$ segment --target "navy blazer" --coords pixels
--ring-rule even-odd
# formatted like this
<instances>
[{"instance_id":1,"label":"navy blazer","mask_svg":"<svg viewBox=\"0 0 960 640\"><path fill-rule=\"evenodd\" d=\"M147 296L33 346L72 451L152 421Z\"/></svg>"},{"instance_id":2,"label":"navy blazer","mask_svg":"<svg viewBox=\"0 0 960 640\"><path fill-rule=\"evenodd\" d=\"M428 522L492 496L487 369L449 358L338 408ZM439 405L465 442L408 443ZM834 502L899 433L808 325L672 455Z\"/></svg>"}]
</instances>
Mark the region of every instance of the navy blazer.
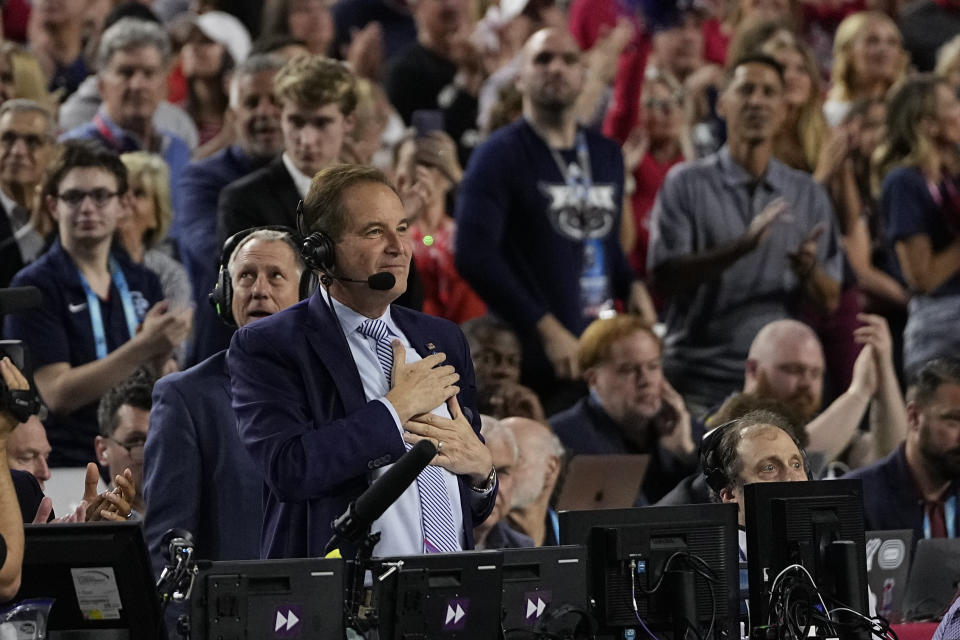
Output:
<instances>
[{"instance_id":1,"label":"navy blazer","mask_svg":"<svg viewBox=\"0 0 960 640\"><path fill-rule=\"evenodd\" d=\"M225 349L229 344L233 329L220 322L206 298L216 282L222 243L218 243L218 201L220 194L228 185L265 165L270 160L249 156L237 145L233 145L212 156L189 164L180 175L175 194L178 200L176 211L183 232L177 239L180 259L189 276L194 293L195 305L193 323L194 331L188 354L188 362L193 365Z\"/></svg>"},{"instance_id":2,"label":"navy blazer","mask_svg":"<svg viewBox=\"0 0 960 640\"><path fill-rule=\"evenodd\" d=\"M279 155L265 166L235 181L221 191L218 203L218 245L222 247L225 240L234 234L247 228L269 225L280 225L296 228L296 212L300 197L295 184L281 157Z\"/></svg>"},{"instance_id":3,"label":"navy blazer","mask_svg":"<svg viewBox=\"0 0 960 640\"><path fill-rule=\"evenodd\" d=\"M924 515L923 500L917 489L905 456L905 444L901 443L897 448L886 457L867 466L855 470L844 476L844 479L860 479L863 485L864 525L867 530L912 529L914 533L913 546L924 537L923 525ZM948 496L954 496L960 499L960 482L953 481L948 490ZM960 529L960 513L955 520L954 526Z\"/></svg>"},{"instance_id":4,"label":"navy blazer","mask_svg":"<svg viewBox=\"0 0 960 640\"><path fill-rule=\"evenodd\" d=\"M184 528L195 535L197 558L216 561L260 558L260 528L262 520L262 481L255 465L240 441L230 398L230 381L226 365L226 350L187 370L165 376L156 383L152 397L152 407L144 457L143 490L148 506L145 516L144 532L157 576L163 566L162 538L169 528Z\"/></svg>"},{"instance_id":5,"label":"navy blazer","mask_svg":"<svg viewBox=\"0 0 960 640\"><path fill-rule=\"evenodd\" d=\"M261 542L262 558L318 557L331 535L331 523L367 488L370 471L393 462L405 453L405 446L389 409L381 401L367 401L358 371L343 333L319 291L307 300L244 327L234 335L228 354L234 408L241 438L265 479L264 520ZM421 356L440 351L460 375L458 399L465 415L479 435L480 418L475 409L475 377L467 341L454 323L393 305L392 317ZM481 522L492 511L496 491L480 501L469 487L468 477L460 476L460 490L466 547L473 548L473 522ZM351 545L340 545L345 557L354 553Z\"/></svg>"}]
</instances>

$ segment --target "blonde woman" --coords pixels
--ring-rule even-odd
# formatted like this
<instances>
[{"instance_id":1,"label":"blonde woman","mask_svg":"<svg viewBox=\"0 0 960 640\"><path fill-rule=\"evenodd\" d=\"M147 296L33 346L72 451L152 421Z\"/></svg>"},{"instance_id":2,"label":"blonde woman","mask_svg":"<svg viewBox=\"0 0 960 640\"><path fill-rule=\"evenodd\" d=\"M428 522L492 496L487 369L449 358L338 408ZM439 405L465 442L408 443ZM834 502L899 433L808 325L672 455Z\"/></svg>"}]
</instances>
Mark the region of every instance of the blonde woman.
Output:
<instances>
[{"instance_id":1,"label":"blonde woman","mask_svg":"<svg viewBox=\"0 0 960 640\"><path fill-rule=\"evenodd\" d=\"M874 155L875 179L882 182L880 210L885 223L887 242L895 252L903 278L913 294L908 305L908 318L904 334L904 368L909 373L931 357L947 355L960 356L960 335L954 328L960 313L960 155L960 104L954 89L943 79L927 73L906 80L889 98L886 139Z\"/></svg>"},{"instance_id":2,"label":"blonde woman","mask_svg":"<svg viewBox=\"0 0 960 640\"><path fill-rule=\"evenodd\" d=\"M831 127L841 123L853 102L861 98L884 96L892 86L905 78L909 57L903 46L901 34L893 20L883 13L876 11L865 11L852 14L843 20L837 30L834 42L834 58L831 77L833 83L823 110Z\"/></svg>"},{"instance_id":3,"label":"blonde woman","mask_svg":"<svg viewBox=\"0 0 960 640\"><path fill-rule=\"evenodd\" d=\"M128 214L119 227L120 240L133 261L142 264L155 273L160 280L165 299L174 307L192 306L191 287L185 269L162 247L172 219L172 209L169 185L169 170L161 157L147 152L124 153L121 158L128 171L130 190Z\"/></svg>"}]
</instances>

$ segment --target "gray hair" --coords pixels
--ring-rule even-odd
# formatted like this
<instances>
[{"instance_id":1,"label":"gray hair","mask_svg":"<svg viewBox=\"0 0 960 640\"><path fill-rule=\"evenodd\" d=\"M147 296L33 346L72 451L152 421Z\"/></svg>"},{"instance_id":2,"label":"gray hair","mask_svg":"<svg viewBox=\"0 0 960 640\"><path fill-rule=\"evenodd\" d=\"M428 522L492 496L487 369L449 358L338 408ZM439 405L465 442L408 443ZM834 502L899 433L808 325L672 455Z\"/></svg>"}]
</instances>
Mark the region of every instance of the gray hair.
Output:
<instances>
[{"instance_id":1,"label":"gray hair","mask_svg":"<svg viewBox=\"0 0 960 640\"><path fill-rule=\"evenodd\" d=\"M36 113L44 117L48 123L47 130L47 136L54 137L56 124L50 110L34 100L19 98L7 100L0 105L0 117L8 113Z\"/></svg>"},{"instance_id":2,"label":"gray hair","mask_svg":"<svg viewBox=\"0 0 960 640\"><path fill-rule=\"evenodd\" d=\"M255 240L261 240L265 242L282 242L289 246L294 254L298 278L306 268L301 256L300 249L294 239L292 234L274 229L257 229L246 236L239 242L230 255L227 266L227 270L233 278L233 271L237 257L241 248L247 244Z\"/></svg>"},{"instance_id":3,"label":"gray hair","mask_svg":"<svg viewBox=\"0 0 960 640\"><path fill-rule=\"evenodd\" d=\"M239 90L239 81L242 77L256 74L264 72L271 72L276 73L282 68L285 62L282 57L272 54L255 54L250 56L235 68L230 79L229 90L230 105L235 106L238 99L237 95Z\"/></svg>"},{"instance_id":4,"label":"gray hair","mask_svg":"<svg viewBox=\"0 0 960 640\"><path fill-rule=\"evenodd\" d=\"M514 465L519 458L520 451L515 437L512 431L495 418L489 415L481 414L481 434L488 443L491 438L501 437L505 440L513 455Z\"/></svg>"},{"instance_id":5,"label":"gray hair","mask_svg":"<svg viewBox=\"0 0 960 640\"><path fill-rule=\"evenodd\" d=\"M108 66L113 56L119 51L152 46L158 50L165 65L169 63L171 55L171 42L165 30L156 23L135 18L129 17L120 20L109 27L102 35L97 54L97 67L101 72Z\"/></svg>"}]
</instances>

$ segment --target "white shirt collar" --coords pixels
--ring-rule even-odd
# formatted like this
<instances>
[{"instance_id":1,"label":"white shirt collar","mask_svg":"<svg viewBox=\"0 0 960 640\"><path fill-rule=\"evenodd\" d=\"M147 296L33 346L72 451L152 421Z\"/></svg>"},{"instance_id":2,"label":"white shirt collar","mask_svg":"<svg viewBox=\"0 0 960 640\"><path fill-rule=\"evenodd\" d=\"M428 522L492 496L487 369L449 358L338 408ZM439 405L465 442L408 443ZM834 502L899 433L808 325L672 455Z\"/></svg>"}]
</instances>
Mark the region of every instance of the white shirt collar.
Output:
<instances>
[{"instance_id":1,"label":"white shirt collar","mask_svg":"<svg viewBox=\"0 0 960 640\"><path fill-rule=\"evenodd\" d=\"M0 190L0 204L4 209L8 217L12 220L14 220L14 209L20 205L5 193L1 188Z\"/></svg>"},{"instance_id":2,"label":"white shirt collar","mask_svg":"<svg viewBox=\"0 0 960 640\"><path fill-rule=\"evenodd\" d=\"M328 297L332 300L334 309L338 320L344 332L347 336L352 335L359 328L362 323L370 318L348 307L330 295L328 290L324 289L321 294ZM409 344L403 332L396 324L392 318L390 305L385 312L377 319L384 322L394 337L399 338L405 345Z\"/></svg>"},{"instance_id":3,"label":"white shirt collar","mask_svg":"<svg viewBox=\"0 0 960 640\"><path fill-rule=\"evenodd\" d=\"M294 165L285 152L281 156L284 165L291 177L298 192L301 199L305 198L311 183L312 177L307 175L302 172Z\"/></svg>"}]
</instances>

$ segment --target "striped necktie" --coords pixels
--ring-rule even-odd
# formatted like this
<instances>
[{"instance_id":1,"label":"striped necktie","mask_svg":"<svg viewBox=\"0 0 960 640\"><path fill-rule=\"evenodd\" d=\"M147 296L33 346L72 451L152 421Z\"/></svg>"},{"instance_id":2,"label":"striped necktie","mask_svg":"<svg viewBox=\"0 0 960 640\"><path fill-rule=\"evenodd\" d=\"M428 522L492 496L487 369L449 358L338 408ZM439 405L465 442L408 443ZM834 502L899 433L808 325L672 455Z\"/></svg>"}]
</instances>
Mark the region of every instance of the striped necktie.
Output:
<instances>
[{"instance_id":1,"label":"striped necktie","mask_svg":"<svg viewBox=\"0 0 960 640\"><path fill-rule=\"evenodd\" d=\"M428 466L418 475L417 484L420 501L424 548L424 552L453 552L461 550L453 522L452 513L446 488L442 469L435 466ZM388 381L388 385L392 386L393 351L392 346L392 335L385 323L377 319L367 319L357 328L360 334L375 340L377 357ZM409 443L405 443L406 450L413 448Z\"/></svg>"}]
</instances>

